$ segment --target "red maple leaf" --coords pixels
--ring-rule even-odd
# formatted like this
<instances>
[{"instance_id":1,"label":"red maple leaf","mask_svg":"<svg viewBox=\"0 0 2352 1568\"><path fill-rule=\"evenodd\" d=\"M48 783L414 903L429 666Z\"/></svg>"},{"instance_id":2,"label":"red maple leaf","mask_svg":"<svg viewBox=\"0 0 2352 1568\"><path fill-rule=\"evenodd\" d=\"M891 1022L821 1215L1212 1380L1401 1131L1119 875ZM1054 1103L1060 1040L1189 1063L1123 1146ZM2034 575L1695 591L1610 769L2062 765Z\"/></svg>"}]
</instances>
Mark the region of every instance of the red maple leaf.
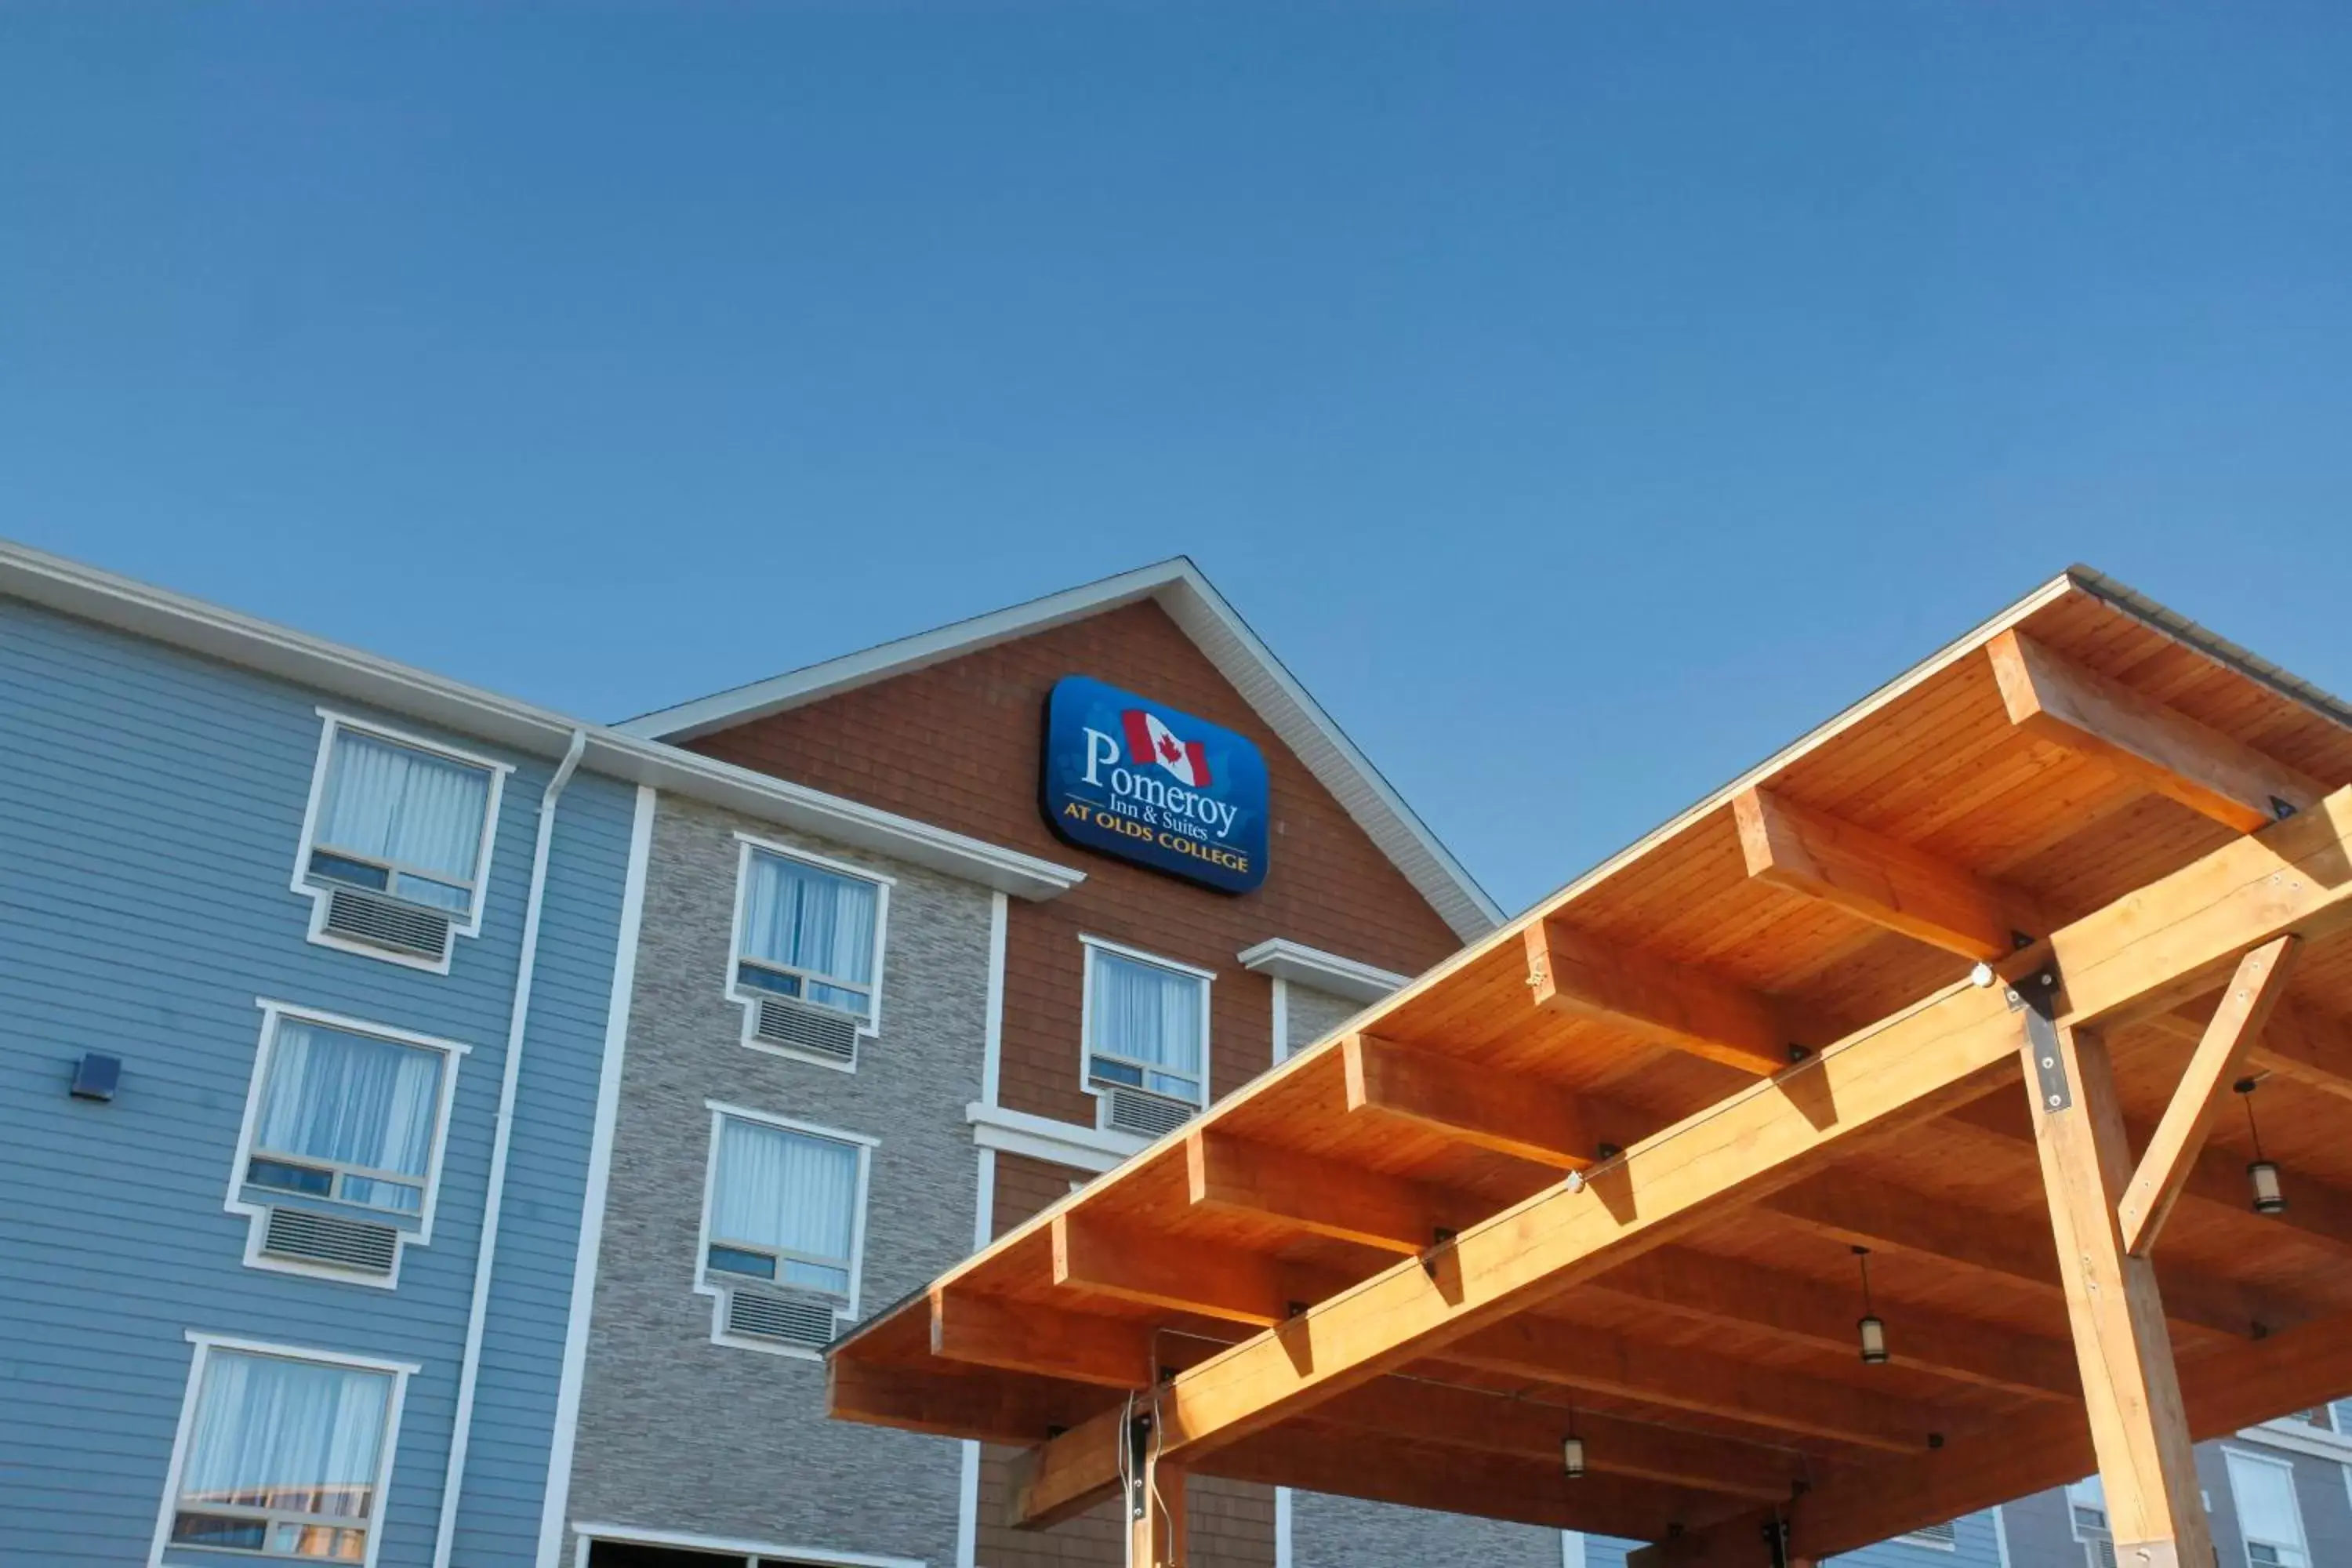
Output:
<instances>
[{"instance_id":1,"label":"red maple leaf","mask_svg":"<svg viewBox=\"0 0 2352 1568\"><path fill-rule=\"evenodd\" d=\"M1172 763L1180 760L1184 753L1171 736L1163 735L1159 741L1159 750L1167 762Z\"/></svg>"}]
</instances>

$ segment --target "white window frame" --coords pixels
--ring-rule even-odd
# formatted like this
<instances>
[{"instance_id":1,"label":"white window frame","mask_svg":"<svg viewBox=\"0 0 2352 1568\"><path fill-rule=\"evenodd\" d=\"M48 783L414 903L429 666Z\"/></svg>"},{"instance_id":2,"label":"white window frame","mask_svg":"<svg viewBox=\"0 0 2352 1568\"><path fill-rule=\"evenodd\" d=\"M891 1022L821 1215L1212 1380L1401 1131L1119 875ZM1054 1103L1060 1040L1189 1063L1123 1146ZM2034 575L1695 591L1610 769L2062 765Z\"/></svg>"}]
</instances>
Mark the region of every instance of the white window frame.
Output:
<instances>
[{"instance_id":1,"label":"white window frame","mask_svg":"<svg viewBox=\"0 0 2352 1568\"><path fill-rule=\"evenodd\" d=\"M1952 1533L1950 1539L1941 1539L1916 1532L1907 1532L1894 1539L1894 1543L1918 1550L1954 1553L1958 1551L1958 1521L1946 1521Z\"/></svg>"},{"instance_id":2,"label":"white window frame","mask_svg":"<svg viewBox=\"0 0 2352 1568\"><path fill-rule=\"evenodd\" d=\"M570 1526L575 1537L573 1568L588 1568L592 1548L599 1542L677 1548L742 1559L741 1568L805 1568L812 1563L830 1568L928 1568L924 1560L804 1545L785 1545L743 1539L595 1521L575 1521Z\"/></svg>"},{"instance_id":3,"label":"white window frame","mask_svg":"<svg viewBox=\"0 0 2352 1568\"><path fill-rule=\"evenodd\" d=\"M2239 1540L2248 1568L2264 1568L2255 1563L2251 1552L2254 1539L2247 1529L2233 1466L2241 1462L2274 1468L2284 1472L2300 1540L2293 1544L2305 1564L2314 1564L2307 1521L2301 1503L2294 1467L2291 1459L2262 1454L2233 1445L2224 1445L2225 1473L2230 1482L2233 1512L2237 1518ZM2275 1546L2288 1543L2265 1542Z\"/></svg>"},{"instance_id":4,"label":"white window frame","mask_svg":"<svg viewBox=\"0 0 2352 1568\"><path fill-rule=\"evenodd\" d=\"M290 884L291 890L313 903L307 939L312 943L438 974L448 974L457 938L478 935L487 900L504 784L514 764L321 706L316 710L323 724ZM440 960L397 952L347 939L324 929L334 885L313 880L309 871L321 805L338 735L346 731L488 771L489 777L471 906L462 920L452 913L452 938Z\"/></svg>"},{"instance_id":5,"label":"white window frame","mask_svg":"<svg viewBox=\"0 0 2352 1568\"><path fill-rule=\"evenodd\" d=\"M890 900L897 879L868 868L834 859L786 843L740 831L734 835L739 844L735 895L730 924L724 994L730 1002L742 1005L744 1012L741 1043L751 1048L854 1074L856 1060L845 1062L756 1037L760 1001L779 994L740 985L737 977L744 958L742 937L751 868L756 855L768 854L872 885L877 892L867 1013L856 1025L857 1037L866 1040L878 1036ZM812 976L827 984L825 976Z\"/></svg>"},{"instance_id":6,"label":"white window frame","mask_svg":"<svg viewBox=\"0 0 2352 1568\"><path fill-rule=\"evenodd\" d=\"M249 1268L383 1289L396 1289L402 1260L409 1245L430 1245L460 1065L472 1047L465 1044L264 997L256 999L262 1017L225 1205L228 1213L246 1216L249 1223L243 1263ZM418 1215L410 1217L392 1211L372 1211L307 1194L286 1193L274 1201L246 1196L261 1100L280 1024L288 1020L444 1052L436 1121ZM290 1208L346 1217L366 1217L399 1231L391 1272L381 1279L289 1258L265 1256L261 1251L271 1208Z\"/></svg>"},{"instance_id":7,"label":"white window frame","mask_svg":"<svg viewBox=\"0 0 2352 1568\"><path fill-rule=\"evenodd\" d=\"M879 1139L717 1100L705 1100L710 1119L701 1208L697 1237L694 1293L712 1298L710 1343L798 1359L822 1362L820 1350L730 1334L726 1326L728 1298L740 1285L728 1277L714 1278L709 1266L720 1138L724 1123L730 1119L853 1146L857 1152L855 1205L852 1219L847 1300L835 1313L838 1323L854 1323L860 1318L869 1187L873 1153L880 1145Z\"/></svg>"},{"instance_id":8,"label":"white window frame","mask_svg":"<svg viewBox=\"0 0 2352 1568\"><path fill-rule=\"evenodd\" d=\"M1214 972L1105 938L1082 933L1083 968L1078 1075L1081 1088L1098 1101L1098 1122L1107 1110L1111 1087L1096 1084L1091 1076L1095 960L1096 952L1105 952L1196 979L1202 983L1202 1025L1199 1109L1205 1110L1214 1097L1212 1083ZM1147 1088L1139 1092L1159 1095Z\"/></svg>"},{"instance_id":9,"label":"white window frame","mask_svg":"<svg viewBox=\"0 0 2352 1568\"><path fill-rule=\"evenodd\" d=\"M281 1344L189 1330L184 1335L194 1349L148 1562L149 1568L165 1568L167 1552L182 1564L197 1563L269 1562L299 1563L305 1560L205 1548L173 1547L170 1537L204 1377L213 1353L221 1351L392 1375L371 1513L366 1521L366 1547L362 1568L374 1568L381 1546L408 1378L422 1370L419 1363Z\"/></svg>"}]
</instances>

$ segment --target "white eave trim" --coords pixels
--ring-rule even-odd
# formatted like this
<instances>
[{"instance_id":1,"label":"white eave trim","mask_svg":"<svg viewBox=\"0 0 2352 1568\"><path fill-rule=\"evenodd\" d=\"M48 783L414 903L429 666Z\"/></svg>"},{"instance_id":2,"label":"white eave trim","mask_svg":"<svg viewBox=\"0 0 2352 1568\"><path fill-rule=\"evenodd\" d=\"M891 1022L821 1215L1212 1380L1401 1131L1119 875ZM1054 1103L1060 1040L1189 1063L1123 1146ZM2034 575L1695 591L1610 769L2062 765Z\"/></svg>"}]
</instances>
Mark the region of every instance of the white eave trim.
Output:
<instances>
[{"instance_id":1,"label":"white eave trim","mask_svg":"<svg viewBox=\"0 0 2352 1568\"><path fill-rule=\"evenodd\" d=\"M2352 1438L2285 1417L2253 1427L2242 1429L2235 1435L2243 1442L2352 1466Z\"/></svg>"},{"instance_id":2,"label":"white eave trim","mask_svg":"<svg viewBox=\"0 0 2352 1568\"><path fill-rule=\"evenodd\" d=\"M966 1119L973 1127L974 1145L1089 1172L1107 1172L1149 1146L1151 1141L1138 1135L1072 1123L972 1100L966 1107Z\"/></svg>"},{"instance_id":3,"label":"white eave trim","mask_svg":"<svg viewBox=\"0 0 2352 1568\"><path fill-rule=\"evenodd\" d=\"M1158 602L1465 943L1486 934L1502 923L1501 910L1189 559L1178 557L1066 591L626 721L617 728L634 735L679 742L1150 598Z\"/></svg>"},{"instance_id":4,"label":"white eave trim","mask_svg":"<svg viewBox=\"0 0 2352 1568\"><path fill-rule=\"evenodd\" d=\"M1085 880L1081 870L601 725L595 725L17 544L0 541L0 594L333 695L550 759L564 756L576 730L589 736L582 765L594 773L693 798L1033 900L1053 898Z\"/></svg>"},{"instance_id":5,"label":"white eave trim","mask_svg":"<svg viewBox=\"0 0 2352 1568\"><path fill-rule=\"evenodd\" d=\"M1411 977L1276 937L1240 952L1236 959L1244 968L1349 999L1368 1004L1381 1000L1406 984Z\"/></svg>"}]
</instances>

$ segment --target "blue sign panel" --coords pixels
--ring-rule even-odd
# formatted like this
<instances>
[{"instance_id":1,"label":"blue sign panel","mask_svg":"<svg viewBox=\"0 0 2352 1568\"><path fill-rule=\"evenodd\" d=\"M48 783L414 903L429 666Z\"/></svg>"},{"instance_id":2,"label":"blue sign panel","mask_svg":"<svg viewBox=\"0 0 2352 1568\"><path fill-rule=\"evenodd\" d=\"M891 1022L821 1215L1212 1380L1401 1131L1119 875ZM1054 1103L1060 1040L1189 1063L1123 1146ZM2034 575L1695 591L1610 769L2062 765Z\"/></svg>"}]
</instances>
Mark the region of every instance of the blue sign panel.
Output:
<instances>
[{"instance_id":1,"label":"blue sign panel","mask_svg":"<svg viewBox=\"0 0 2352 1568\"><path fill-rule=\"evenodd\" d=\"M1048 702L1044 758L1044 809L1054 830L1068 842L1231 892L1248 892L1263 882L1267 857L1268 777L1264 757L1253 742L1239 734L1087 677L1070 675L1055 684Z\"/></svg>"}]
</instances>

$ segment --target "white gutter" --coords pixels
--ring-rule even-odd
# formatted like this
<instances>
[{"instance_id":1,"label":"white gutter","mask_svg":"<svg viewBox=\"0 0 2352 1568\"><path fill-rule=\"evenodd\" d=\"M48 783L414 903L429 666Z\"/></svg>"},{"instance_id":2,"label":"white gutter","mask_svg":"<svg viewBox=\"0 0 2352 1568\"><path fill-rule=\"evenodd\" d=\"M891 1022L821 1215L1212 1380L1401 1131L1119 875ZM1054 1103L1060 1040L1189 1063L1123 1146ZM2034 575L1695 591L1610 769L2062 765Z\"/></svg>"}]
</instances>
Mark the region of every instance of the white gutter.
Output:
<instances>
[{"instance_id":1,"label":"white gutter","mask_svg":"<svg viewBox=\"0 0 2352 1568\"><path fill-rule=\"evenodd\" d=\"M514 987L480 1238L475 1258L471 1300L462 1359L458 1392L433 1560L434 1568L448 1568L460 1501L492 1281L525 1035L529 1015L557 804L587 748L589 737L585 728L574 728L568 748L546 786L540 806L531 872Z\"/></svg>"}]
</instances>

